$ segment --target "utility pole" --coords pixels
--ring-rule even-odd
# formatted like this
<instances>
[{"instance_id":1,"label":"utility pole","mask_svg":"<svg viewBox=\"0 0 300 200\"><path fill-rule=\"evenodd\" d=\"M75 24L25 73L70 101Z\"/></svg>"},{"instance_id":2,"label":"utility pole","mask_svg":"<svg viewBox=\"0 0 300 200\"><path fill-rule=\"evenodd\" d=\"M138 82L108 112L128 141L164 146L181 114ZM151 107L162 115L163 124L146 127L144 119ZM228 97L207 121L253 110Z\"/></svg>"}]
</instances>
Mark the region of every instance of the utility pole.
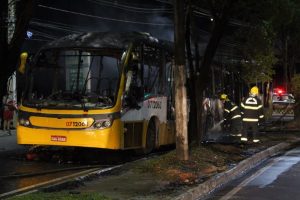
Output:
<instances>
[{"instance_id":1,"label":"utility pole","mask_svg":"<svg viewBox=\"0 0 300 200\"><path fill-rule=\"evenodd\" d=\"M176 153L179 160L189 160L188 141L188 120L187 116L188 116L187 110L188 104L187 106L186 82L185 59L185 23L184 0L174 0L174 17L175 29L174 33L175 43L175 93L176 130Z\"/></svg>"}]
</instances>

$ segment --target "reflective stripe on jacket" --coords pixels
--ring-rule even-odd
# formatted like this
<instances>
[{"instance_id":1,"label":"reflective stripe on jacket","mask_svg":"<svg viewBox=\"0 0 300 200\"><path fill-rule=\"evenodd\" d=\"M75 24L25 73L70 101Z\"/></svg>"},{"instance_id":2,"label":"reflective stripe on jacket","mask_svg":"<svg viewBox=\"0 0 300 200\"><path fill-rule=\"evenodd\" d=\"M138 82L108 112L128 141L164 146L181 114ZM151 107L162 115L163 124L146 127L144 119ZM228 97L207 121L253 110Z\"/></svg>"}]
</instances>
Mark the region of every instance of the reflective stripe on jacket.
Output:
<instances>
[{"instance_id":1,"label":"reflective stripe on jacket","mask_svg":"<svg viewBox=\"0 0 300 200\"><path fill-rule=\"evenodd\" d=\"M226 120L230 120L239 118L241 117L241 113L239 107L234 103L229 101L225 101L224 106L224 117Z\"/></svg>"},{"instance_id":2,"label":"reflective stripe on jacket","mask_svg":"<svg viewBox=\"0 0 300 200\"><path fill-rule=\"evenodd\" d=\"M258 121L264 118L263 109L262 103L261 100L256 97L252 96L248 96L241 104L242 114L242 120L245 122L260 122Z\"/></svg>"}]
</instances>

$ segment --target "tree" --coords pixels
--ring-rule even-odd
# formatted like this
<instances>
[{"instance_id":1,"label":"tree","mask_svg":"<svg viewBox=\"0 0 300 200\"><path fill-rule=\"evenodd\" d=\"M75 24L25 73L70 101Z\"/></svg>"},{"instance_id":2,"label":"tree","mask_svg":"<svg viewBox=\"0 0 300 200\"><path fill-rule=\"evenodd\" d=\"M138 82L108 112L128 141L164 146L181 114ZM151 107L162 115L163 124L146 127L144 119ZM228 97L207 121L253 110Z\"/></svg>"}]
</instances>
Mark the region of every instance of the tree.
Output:
<instances>
[{"instance_id":1,"label":"tree","mask_svg":"<svg viewBox=\"0 0 300 200\"><path fill-rule=\"evenodd\" d=\"M30 0L10 1L16 3L17 10L16 15L15 29L12 38L10 42L8 42L7 35L8 31L7 14L8 8L8 4L7 0L2 0L0 3L0 11L1 15L0 22L1 27L0 32L0 61L1 65L0 82L0 98L1 100L7 91L7 81L14 71L16 71L16 66L18 62L21 49L23 43L25 38L26 31L34 9L34 7L36 4L36 0Z\"/></svg>"},{"instance_id":2,"label":"tree","mask_svg":"<svg viewBox=\"0 0 300 200\"><path fill-rule=\"evenodd\" d=\"M294 109L295 113L295 117L298 118L300 117L300 106L299 102L300 98L300 74L298 74L294 76L291 81L291 91L294 95L296 100L296 105Z\"/></svg>"},{"instance_id":3,"label":"tree","mask_svg":"<svg viewBox=\"0 0 300 200\"><path fill-rule=\"evenodd\" d=\"M287 91L290 89L290 82L293 75L295 62L299 57L299 52L300 26L299 28L300 22L300 5L299 1L295 0L277 0L273 2L273 12L269 20L271 23L273 30L276 35L276 39L277 49L279 53L278 55L280 63L279 63L281 67L283 67L284 76L284 80L283 82Z\"/></svg>"},{"instance_id":4,"label":"tree","mask_svg":"<svg viewBox=\"0 0 300 200\"><path fill-rule=\"evenodd\" d=\"M263 22L270 19L273 13L273 1L269 0L264 0L259 2L250 0L228 0L224 1L220 0L207 0L197 1L195 0L190 2L192 9L187 9L187 22L186 32L187 54L189 59L189 63L190 78L189 83L195 85L189 87L190 97L194 97L195 101L191 100L190 102L196 104L190 106L196 109L197 115L196 119L197 127L197 135L194 137L199 144L203 138L204 134L202 126L202 102L204 90L211 84L212 64L215 55L218 49L221 40L229 29L233 32L238 32L238 30L242 30L254 33L259 33L260 39L265 42L260 44L259 42L249 43L254 38L248 37L243 37L241 48L245 50L238 56L244 56L253 62L247 63L242 66L245 80L249 82L254 80L257 81L269 80L273 73L272 66L276 61L274 53L274 48L272 35L267 32L271 29L267 26L263 26ZM210 37L207 44L203 55L199 56L198 55L197 25L196 20L193 21L194 17L189 17L194 10L202 12L204 10L209 12L205 14L210 16L212 21L212 25L210 33ZM192 39L195 43L194 61L191 55L191 41ZM234 26L228 26L233 20L238 19ZM234 35L226 36L235 41ZM255 76L251 75L256 71ZM247 48L247 44L251 44ZM199 57L201 57L201 63L199 58ZM259 70L259 76L257 76L258 72Z\"/></svg>"},{"instance_id":5,"label":"tree","mask_svg":"<svg viewBox=\"0 0 300 200\"><path fill-rule=\"evenodd\" d=\"M209 74L211 73L211 65L218 46L222 37L232 11L234 0L226 0L224 1L189 1L187 16L186 36L187 52L189 60L189 65L190 77L189 84L191 85L189 88L189 96L196 99L190 100L193 115L191 118L196 122L193 122L190 127L195 127L196 127L196 132L191 134L195 134L192 138L196 140L196 143L200 144L204 136L202 125L202 104L203 94L204 90L210 82ZM200 64L198 48L196 39L190 37L193 35L197 35L195 26L199 26L195 22L191 22L190 14L194 12L192 7L200 8L204 7L203 6L211 11L211 14L213 18L213 25L211 35L206 47ZM196 58L195 62L195 66L193 66L193 62L191 54L191 47L190 43L191 39L195 41L195 52L194 54ZM193 28L190 27L190 24L193 24Z\"/></svg>"},{"instance_id":6,"label":"tree","mask_svg":"<svg viewBox=\"0 0 300 200\"><path fill-rule=\"evenodd\" d=\"M250 84L254 84L267 82L272 80L272 76L275 74L274 67L278 60L275 55L274 40L274 34L271 28L267 22L263 22L247 29L247 33L243 33L240 35L246 36L246 40L245 44L243 48L243 53L244 59L241 65L241 76L246 83L250 86Z\"/></svg>"},{"instance_id":7,"label":"tree","mask_svg":"<svg viewBox=\"0 0 300 200\"><path fill-rule=\"evenodd\" d=\"M274 55L275 54L269 53L267 52L266 54L262 54L258 53L250 58L254 59L250 61L247 60L242 63L242 70L241 75L243 79L249 86L252 84L262 83L267 82L272 80L272 76L275 73L273 67L277 60Z\"/></svg>"},{"instance_id":8,"label":"tree","mask_svg":"<svg viewBox=\"0 0 300 200\"><path fill-rule=\"evenodd\" d=\"M186 82L185 59L185 47L184 38L185 34L184 29L185 31L184 8L184 0L175 0L174 4L175 26L175 71L175 95L176 129L176 148L177 158L180 160L189 160L188 145L188 133L187 126L188 122L187 113L187 100L185 82Z\"/></svg>"}]
</instances>

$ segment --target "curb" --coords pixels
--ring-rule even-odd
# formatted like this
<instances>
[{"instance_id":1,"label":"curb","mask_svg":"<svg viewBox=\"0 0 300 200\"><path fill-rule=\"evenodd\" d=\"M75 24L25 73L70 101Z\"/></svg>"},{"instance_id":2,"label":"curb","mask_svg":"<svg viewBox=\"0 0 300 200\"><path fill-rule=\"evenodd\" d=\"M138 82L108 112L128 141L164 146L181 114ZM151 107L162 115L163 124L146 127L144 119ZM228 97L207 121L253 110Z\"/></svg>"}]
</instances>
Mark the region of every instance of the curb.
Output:
<instances>
[{"instance_id":1,"label":"curb","mask_svg":"<svg viewBox=\"0 0 300 200\"><path fill-rule=\"evenodd\" d=\"M240 162L233 168L229 170L219 174L215 176L201 184L197 186L174 198L176 200L189 200L200 199L206 196L214 190L224 184L228 183L242 174L248 171L259 164L265 159L280 153L283 150L290 148L294 145L300 142L300 140L297 140L290 143L284 142L271 147L252 156Z\"/></svg>"}]
</instances>

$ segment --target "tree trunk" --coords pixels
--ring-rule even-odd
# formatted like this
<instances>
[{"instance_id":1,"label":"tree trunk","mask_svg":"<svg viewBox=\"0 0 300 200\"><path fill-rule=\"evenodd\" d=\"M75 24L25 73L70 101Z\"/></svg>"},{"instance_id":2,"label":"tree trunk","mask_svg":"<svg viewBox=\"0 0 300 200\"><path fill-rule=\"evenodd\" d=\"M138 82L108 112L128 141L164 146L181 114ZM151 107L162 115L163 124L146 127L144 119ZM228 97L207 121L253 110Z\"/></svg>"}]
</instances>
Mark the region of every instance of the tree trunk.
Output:
<instances>
[{"instance_id":1,"label":"tree trunk","mask_svg":"<svg viewBox=\"0 0 300 200\"><path fill-rule=\"evenodd\" d=\"M191 144L195 141L197 141L196 127L197 119L197 112L195 94L195 73L191 48L191 3L192 2L188 1L186 16L186 36L185 34L186 44L187 58L189 69L189 77L187 80L188 90L188 94L190 106L189 118L188 129L188 136L189 144Z\"/></svg>"},{"instance_id":2,"label":"tree trunk","mask_svg":"<svg viewBox=\"0 0 300 200\"><path fill-rule=\"evenodd\" d=\"M204 96L203 93L205 91L201 90L200 90L196 87L195 88L196 100L197 118L197 134L196 132L197 138L197 144L200 145L204 137L205 133L205 131L203 125L203 108L204 110L203 103ZM200 81L198 75L196 81L196 86L201 85L200 84Z\"/></svg>"},{"instance_id":3,"label":"tree trunk","mask_svg":"<svg viewBox=\"0 0 300 200\"><path fill-rule=\"evenodd\" d=\"M200 60L198 44L196 42L195 44L195 60L196 72L194 76L194 84L195 84L194 88L196 111L196 120L197 118L196 125L196 132L194 133L196 136L196 144L199 145L201 144L202 138L201 136L203 131L202 120L202 112L203 108L202 104L203 98L203 91L199 91L197 87L200 83L199 84L200 66Z\"/></svg>"},{"instance_id":4,"label":"tree trunk","mask_svg":"<svg viewBox=\"0 0 300 200\"><path fill-rule=\"evenodd\" d=\"M200 93L197 100L197 106L201 105L201 111L198 115L201 119L198 123L197 128L197 133L202 140L204 137L204 133L202 129L202 107L203 95L204 90L208 85L210 82L209 76L208 76L211 72L211 64L213 60L216 51L221 39L228 21L229 15L231 12L232 5L234 0L230 0L229 2L228 0L222 11L218 16L219 17L214 19L215 24L214 25L210 39L205 50L205 51L201 65L200 70L200 76L197 76L196 85L197 91Z\"/></svg>"},{"instance_id":5,"label":"tree trunk","mask_svg":"<svg viewBox=\"0 0 300 200\"><path fill-rule=\"evenodd\" d=\"M186 79L185 64L185 40L184 42L185 35L185 31L184 23L185 25L184 16L184 0L175 0L174 4L175 24L175 71L174 69L175 75L175 94L176 128L176 148L177 158L180 160L189 160L188 143L188 136L187 127L188 123L187 116L187 100L185 84Z\"/></svg>"},{"instance_id":6,"label":"tree trunk","mask_svg":"<svg viewBox=\"0 0 300 200\"><path fill-rule=\"evenodd\" d=\"M288 49L287 45L288 39L287 41L287 36L285 36L284 41L284 51L283 49L284 53L284 76L285 82L284 80L285 84L285 91L288 91L289 87L288 89L288 82L289 84L288 77L288 64L287 55L288 51L287 53Z\"/></svg>"}]
</instances>

